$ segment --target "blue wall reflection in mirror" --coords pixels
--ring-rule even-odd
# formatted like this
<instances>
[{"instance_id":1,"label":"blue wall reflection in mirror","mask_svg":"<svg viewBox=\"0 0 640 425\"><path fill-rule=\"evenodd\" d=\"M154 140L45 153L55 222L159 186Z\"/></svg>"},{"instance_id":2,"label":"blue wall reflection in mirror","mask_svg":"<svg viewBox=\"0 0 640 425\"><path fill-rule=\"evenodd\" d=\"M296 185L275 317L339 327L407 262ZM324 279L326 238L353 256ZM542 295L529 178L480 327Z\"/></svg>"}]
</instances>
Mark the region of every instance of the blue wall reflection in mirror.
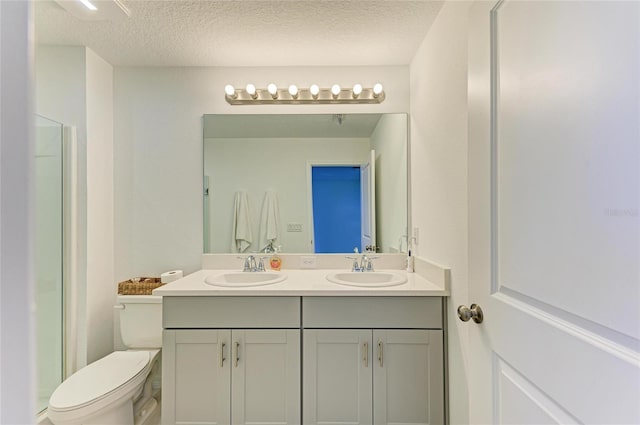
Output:
<instances>
[{"instance_id":1,"label":"blue wall reflection in mirror","mask_svg":"<svg viewBox=\"0 0 640 425\"><path fill-rule=\"evenodd\" d=\"M312 166L312 175L313 224L314 228L314 249L316 253L338 253L353 252L354 247L359 247L361 243L361 221L360 166Z\"/></svg>"}]
</instances>

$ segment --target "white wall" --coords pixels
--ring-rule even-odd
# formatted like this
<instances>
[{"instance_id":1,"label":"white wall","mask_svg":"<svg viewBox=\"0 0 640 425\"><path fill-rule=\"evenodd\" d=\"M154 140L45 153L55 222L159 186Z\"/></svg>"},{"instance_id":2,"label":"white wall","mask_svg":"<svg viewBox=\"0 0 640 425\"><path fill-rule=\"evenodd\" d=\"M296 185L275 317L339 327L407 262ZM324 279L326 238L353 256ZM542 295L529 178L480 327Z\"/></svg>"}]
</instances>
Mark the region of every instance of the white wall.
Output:
<instances>
[{"instance_id":1,"label":"white wall","mask_svg":"<svg viewBox=\"0 0 640 425\"><path fill-rule=\"evenodd\" d=\"M117 287L114 275L114 148L113 136L114 128L113 107L113 67L106 62L89 49L86 49L86 116L87 138L87 296L87 359L89 363L113 351L113 306L116 300Z\"/></svg>"},{"instance_id":2,"label":"white wall","mask_svg":"<svg viewBox=\"0 0 640 425\"><path fill-rule=\"evenodd\" d=\"M448 313L449 332L448 339L450 418L452 424L469 424L468 409L468 391L466 379L468 365L466 356L473 351L468 347L467 327L457 319L456 309L459 304L468 304L467 251L468 247L467 226L467 18L470 2L446 2L412 61L410 69L411 99L411 159L412 213L413 225L419 228L419 244L415 248L415 254L451 268L451 296L448 303Z\"/></svg>"},{"instance_id":3,"label":"white wall","mask_svg":"<svg viewBox=\"0 0 640 425\"><path fill-rule=\"evenodd\" d=\"M272 190L277 194L280 219L279 237L276 244L282 246L282 252L311 252L310 241L312 237L309 224L309 199L307 175L307 161L316 161L342 163L349 161L353 164L361 164L367 160L370 148L369 138L353 139L294 138L274 139L269 138L249 139L215 139L205 139L205 174L209 176L210 230L210 252L223 253L230 252L235 192L241 190L246 191L251 217L253 242L246 252L255 252L261 249L259 245L259 225L264 197L267 190ZM302 225L302 232L286 232L287 223L298 223Z\"/></svg>"},{"instance_id":4,"label":"white wall","mask_svg":"<svg viewBox=\"0 0 640 425\"><path fill-rule=\"evenodd\" d=\"M86 317L86 198L87 191L86 180L86 146L87 142L86 117L86 48L78 46L36 46L35 57L36 113L67 125L76 127L78 158L77 168L78 184L78 204L80 205L77 225L79 230L78 238L75 242L78 246L78 261L76 273L79 278L78 287L76 313L78 319L76 335L69 335L76 340L71 342L70 347L76 347L72 355L76 358L76 364L71 364L72 368L76 368L86 363L87 344Z\"/></svg>"},{"instance_id":5,"label":"white wall","mask_svg":"<svg viewBox=\"0 0 640 425\"><path fill-rule=\"evenodd\" d=\"M36 113L76 128L78 157L77 167L79 204L81 205L78 218L79 237L76 241L79 255L77 269L79 280L77 287L77 362L76 369L109 353L113 346L112 306L115 301L116 286L113 269L113 159L113 68L87 48L71 46L38 46L35 57L36 85Z\"/></svg>"},{"instance_id":6,"label":"white wall","mask_svg":"<svg viewBox=\"0 0 640 425\"><path fill-rule=\"evenodd\" d=\"M403 114L392 114L390 115L383 115L371 136L371 146L376 152L376 245L381 248L381 252L387 253L402 249L406 252L406 239L402 239L402 247L400 241L402 236L407 234L407 204L408 200L407 175L407 159L408 137L407 116Z\"/></svg>"},{"instance_id":7,"label":"white wall","mask_svg":"<svg viewBox=\"0 0 640 425\"><path fill-rule=\"evenodd\" d=\"M408 66L392 67L358 67L190 68L115 68L115 246L116 280L123 280L134 276L157 275L164 271L177 268L192 272L200 268L200 255L203 249L202 175L203 145L202 114L267 113L370 113L409 112ZM334 83L349 86L359 81L367 87L379 80L385 87L386 101L378 105L310 106L288 105L230 106L224 99L224 85L229 83L241 88L250 81L260 88L272 82L284 86L293 83L303 87L315 83L325 87Z\"/></svg>"}]
</instances>

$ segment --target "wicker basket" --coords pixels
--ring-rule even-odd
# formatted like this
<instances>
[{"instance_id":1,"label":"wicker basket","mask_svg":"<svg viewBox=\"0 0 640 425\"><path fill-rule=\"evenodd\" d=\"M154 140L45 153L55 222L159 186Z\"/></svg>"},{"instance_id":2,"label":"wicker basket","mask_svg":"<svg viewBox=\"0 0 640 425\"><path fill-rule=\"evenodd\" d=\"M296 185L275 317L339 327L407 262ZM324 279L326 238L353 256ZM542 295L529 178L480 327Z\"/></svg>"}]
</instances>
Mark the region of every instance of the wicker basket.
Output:
<instances>
[{"instance_id":1,"label":"wicker basket","mask_svg":"<svg viewBox=\"0 0 640 425\"><path fill-rule=\"evenodd\" d=\"M137 277L118 283L118 295L151 295L153 290L163 285L159 277Z\"/></svg>"}]
</instances>

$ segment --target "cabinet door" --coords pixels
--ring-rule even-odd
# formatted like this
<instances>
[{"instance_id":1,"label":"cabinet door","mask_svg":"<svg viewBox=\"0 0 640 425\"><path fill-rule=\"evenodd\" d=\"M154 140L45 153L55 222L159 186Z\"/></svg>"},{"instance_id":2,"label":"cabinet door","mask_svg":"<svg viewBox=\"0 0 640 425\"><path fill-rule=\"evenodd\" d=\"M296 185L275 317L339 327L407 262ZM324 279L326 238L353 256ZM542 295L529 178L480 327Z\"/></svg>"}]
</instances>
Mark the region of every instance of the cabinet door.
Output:
<instances>
[{"instance_id":1,"label":"cabinet door","mask_svg":"<svg viewBox=\"0 0 640 425\"><path fill-rule=\"evenodd\" d=\"M230 367L230 340L231 334L229 330L165 330L163 334L163 366L162 423L167 424L229 425L230 421L230 392L231 388Z\"/></svg>"},{"instance_id":2,"label":"cabinet door","mask_svg":"<svg viewBox=\"0 0 640 425\"><path fill-rule=\"evenodd\" d=\"M304 353L303 358L303 412L305 425L328 424L370 425L372 421L372 348L371 344L372 330L322 330L305 330L303 336Z\"/></svg>"},{"instance_id":3,"label":"cabinet door","mask_svg":"<svg viewBox=\"0 0 640 425\"><path fill-rule=\"evenodd\" d=\"M440 424L444 423L444 411L443 334L441 330L373 330L373 340L375 353L373 402L374 408L374 425Z\"/></svg>"},{"instance_id":4,"label":"cabinet door","mask_svg":"<svg viewBox=\"0 0 640 425\"><path fill-rule=\"evenodd\" d=\"M296 425L300 423L300 330L232 330L232 421L233 425L257 424L266 425L285 424Z\"/></svg>"}]
</instances>

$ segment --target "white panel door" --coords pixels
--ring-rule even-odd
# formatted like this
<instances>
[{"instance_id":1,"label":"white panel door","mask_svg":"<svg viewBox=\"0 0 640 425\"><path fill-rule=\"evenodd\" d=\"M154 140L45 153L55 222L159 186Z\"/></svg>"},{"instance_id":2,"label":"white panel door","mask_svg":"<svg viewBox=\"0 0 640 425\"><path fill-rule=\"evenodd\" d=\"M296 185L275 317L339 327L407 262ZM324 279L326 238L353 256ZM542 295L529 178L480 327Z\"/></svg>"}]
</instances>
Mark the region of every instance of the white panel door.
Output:
<instances>
[{"instance_id":1,"label":"white panel door","mask_svg":"<svg viewBox=\"0 0 640 425\"><path fill-rule=\"evenodd\" d=\"M232 361L232 424L237 425L253 424L268 425L298 425L301 419L300 404L300 330L232 330L232 346L233 350Z\"/></svg>"},{"instance_id":2,"label":"white panel door","mask_svg":"<svg viewBox=\"0 0 640 425\"><path fill-rule=\"evenodd\" d=\"M486 424L599 423L603 424L640 423L640 217L640 2L536 2L508 0L503 2L476 2L471 11L469 41L469 302L479 304L484 311L484 323L468 322L470 343L469 393L471 422Z\"/></svg>"},{"instance_id":3,"label":"white panel door","mask_svg":"<svg viewBox=\"0 0 640 425\"><path fill-rule=\"evenodd\" d=\"M373 365L371 340L372 330L323 330L304 330L303 343L303 412L305 425L370 425L372 421L372 374L371 369Z\"/></svg>"},{"instance_id":4,"label":"white panel door","mask_svg":"<svg viewBox=\"0 0 640 425\"><path fill-rule=\"evenodd\" d=\"M444 424L444 374L443 351L443 335L441 330L373 330L374 351L373 374L373 387L374 425L409 425Z\"/></svg>"},{"instance_id":5,"label":"white panel door","mask_svg":"<svg viewBox=\"0 0 640 425\"><path fill-rule=\"evenodd\" d=\"M163 424L171 424L226 425L230 424L231 412L230 393L231 389L230 364L230 330L164 330L163 335L163 383L162 418Z\"/></svg>"}]
</instances>

